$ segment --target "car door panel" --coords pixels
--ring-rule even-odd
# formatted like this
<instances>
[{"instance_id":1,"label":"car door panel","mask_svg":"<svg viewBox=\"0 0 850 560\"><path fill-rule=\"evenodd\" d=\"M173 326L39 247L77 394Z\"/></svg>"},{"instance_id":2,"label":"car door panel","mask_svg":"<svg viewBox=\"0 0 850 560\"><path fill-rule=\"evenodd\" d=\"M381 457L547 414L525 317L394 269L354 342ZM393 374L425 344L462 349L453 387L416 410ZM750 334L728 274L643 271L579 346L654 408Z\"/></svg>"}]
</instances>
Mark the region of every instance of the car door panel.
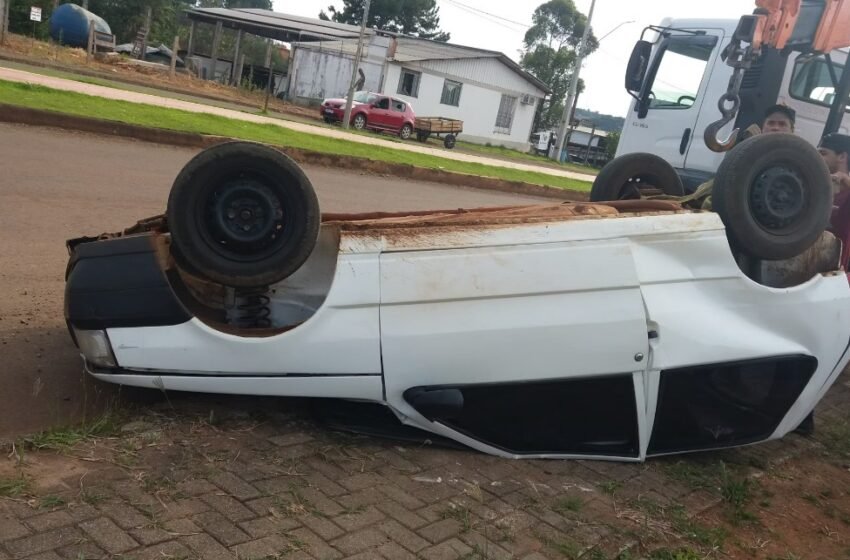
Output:
<instances>
[{"instance_id":1,"label":"car door panel","mask_svg":"<svg viewBox=\"0 0 850 560\"><path fill-rule=\"evenodd\" d=\"M416 393L448 387L465 394L466 412L452 422L445 419L440 424L509 453L637 456L643 420L636 393L644 394L642 375L648 345L645 313L629 245L619 240L457 250L386 253L381 256L381 299L382 349L388 403L403 414L425 416L415 407ZM517 450L517 430L490 430L495 417L511 418L517 429L534 431L540 436ZM511 395L518 398L513 407L527 407L526 414L512 414L508 405Z\"/></svg>"}]
</instances>

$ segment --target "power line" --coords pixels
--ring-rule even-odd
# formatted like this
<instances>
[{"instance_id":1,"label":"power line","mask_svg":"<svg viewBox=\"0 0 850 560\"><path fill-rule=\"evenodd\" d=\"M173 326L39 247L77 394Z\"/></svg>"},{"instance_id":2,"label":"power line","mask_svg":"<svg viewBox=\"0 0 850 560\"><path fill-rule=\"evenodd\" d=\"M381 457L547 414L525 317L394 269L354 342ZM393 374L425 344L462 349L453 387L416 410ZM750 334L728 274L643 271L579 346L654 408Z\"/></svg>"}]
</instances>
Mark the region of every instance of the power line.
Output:
<instances>
[{"instance_id":1,"label":"power line","mask_svg":"<svg viewBox=\"0 0 850 560\"><path fill-rule=\"evenodd\" d=\"M515 25L522 27L524 29L528 29L532 26L519 22L482 10L456 0L445 0L468 12L473 13L480 14ZM508 27L503 25L503 27L509 28ZM494 21L494 23L499 23Z\"/></svg>"}]
</instances>

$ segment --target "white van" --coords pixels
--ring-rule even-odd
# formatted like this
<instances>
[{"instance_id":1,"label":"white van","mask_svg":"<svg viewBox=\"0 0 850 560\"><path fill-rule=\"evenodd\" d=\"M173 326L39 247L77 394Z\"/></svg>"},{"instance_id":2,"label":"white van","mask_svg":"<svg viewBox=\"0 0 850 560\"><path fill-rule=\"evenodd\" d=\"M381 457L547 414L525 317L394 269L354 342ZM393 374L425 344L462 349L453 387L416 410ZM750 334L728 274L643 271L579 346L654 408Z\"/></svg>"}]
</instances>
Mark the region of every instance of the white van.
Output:
<instances>
[{"instance_id":1,"label":"white van","mask_svg":"<svg viewBox=\"0 0 850 560\"><path fill-rule=\"evenodd\" d=\"M679 173L688 192L713 175L725 154L712 152L702 139L707 126L721 118L717 102L727 90L733 70L720 55L731 40L740 20L730 19L666 19L658 30L641 90L632 92L635 99L629 108L616 156L639 152L651 152L669 162ZM761 124L766 109L777 103L784 103L797 111L796 133L816 146L821 137L847 56L847 49L842 49L829 55L808 55L795 52L786 55L770 50L745 74L741 91L741 107L736 120L725 127L720 136L724 140L735 127L744 129L752 124ZM838 131L847 133L849 120L845 116Z\"/></svg>"}]
</instances>

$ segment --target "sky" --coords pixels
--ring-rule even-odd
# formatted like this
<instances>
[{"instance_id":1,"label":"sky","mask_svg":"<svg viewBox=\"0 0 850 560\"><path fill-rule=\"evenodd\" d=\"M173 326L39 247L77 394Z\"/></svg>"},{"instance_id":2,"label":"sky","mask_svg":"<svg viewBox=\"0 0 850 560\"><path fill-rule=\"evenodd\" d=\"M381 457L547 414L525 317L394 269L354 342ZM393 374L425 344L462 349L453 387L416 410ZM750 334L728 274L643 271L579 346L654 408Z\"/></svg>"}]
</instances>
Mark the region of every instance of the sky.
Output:
<instances>
[{"instance_id":1,"label":"sky","mask_svg":"<svg viewBox=\"0 0 850 560\"><path fill-rule=\"evenodd\" d=\"M686 2L670 0L597 0L591 26L597 38L607 35L600 43L600 48L587 58L580 74L587 87L578 102L578 107L619 116L626 115L630 99L623 87L623 79L629 55L645 26L660 24L665 17L684 18L738 18L753 11L756 3L751 0L711 0L703 2ZM485 49L499 51L518 61L523 47L523 38L535 9L543 0L438 0L441 28L450 33L452 43ZM316 18L320 11L330 5L341 7L341 0L274 0L275 11ZM592 0L573 0L579 10L587 15Z\"/></svg>"}]
</instances>

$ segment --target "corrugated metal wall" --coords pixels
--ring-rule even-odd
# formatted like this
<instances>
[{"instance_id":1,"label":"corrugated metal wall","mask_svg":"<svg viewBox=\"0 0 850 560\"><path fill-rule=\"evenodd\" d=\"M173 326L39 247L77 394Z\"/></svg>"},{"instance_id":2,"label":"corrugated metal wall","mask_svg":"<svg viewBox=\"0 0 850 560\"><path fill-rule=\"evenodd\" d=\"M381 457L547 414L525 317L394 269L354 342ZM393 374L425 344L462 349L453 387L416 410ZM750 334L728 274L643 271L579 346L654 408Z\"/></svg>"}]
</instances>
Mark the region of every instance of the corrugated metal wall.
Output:
<instances>
[{"instance_id":1,"label":"corrugated metal wall","mask_svg":"<svg viewBox=\"0 0 850 560\"><path fill-rule=\"evenodd\" d=\"M473 58L469 59L439 60L427 60L410 64L452 76L486 85L491 84L505 90L521 94L526 93L539 97L543 97L543 92L495 58Z\"/></svg>"},{"instance_id":2,"label":"corrugated metal wall","mask_svg":"<svg viewBox=\"0 0 850 560\"><path fill-rule=\"evenodd\" d=\"M293 66L295 71L290 89L290 96L299 98L320 99L346 96L349 86L354 62L353 57L341 56L331 53L298 49ZM380 87L383 65L365 61L360 66L364 72L366 79L364 89L375 91Z\"/></svg>"},{"instance_id":3,"label":"corrugated metal wall","mask_svg":"<svg viewBox=\"0 0 850 560\"><path fill-rule=\"evenodd\" d=\"M355 45L345 45L339 42L332 42L324 45L320 43L314 46L296 46L290 68L291 78L289 89L289 97L293 99L303 99L320 100L333 97L343 97L347 94L352 73L354 58L353 54ZM388 39L381 37L373 37L364 51L364 56L360 66L366 77L364 89L372 91L379 91L382 82L386 52L389 43Z\"/></svg>"}]
</instances>

